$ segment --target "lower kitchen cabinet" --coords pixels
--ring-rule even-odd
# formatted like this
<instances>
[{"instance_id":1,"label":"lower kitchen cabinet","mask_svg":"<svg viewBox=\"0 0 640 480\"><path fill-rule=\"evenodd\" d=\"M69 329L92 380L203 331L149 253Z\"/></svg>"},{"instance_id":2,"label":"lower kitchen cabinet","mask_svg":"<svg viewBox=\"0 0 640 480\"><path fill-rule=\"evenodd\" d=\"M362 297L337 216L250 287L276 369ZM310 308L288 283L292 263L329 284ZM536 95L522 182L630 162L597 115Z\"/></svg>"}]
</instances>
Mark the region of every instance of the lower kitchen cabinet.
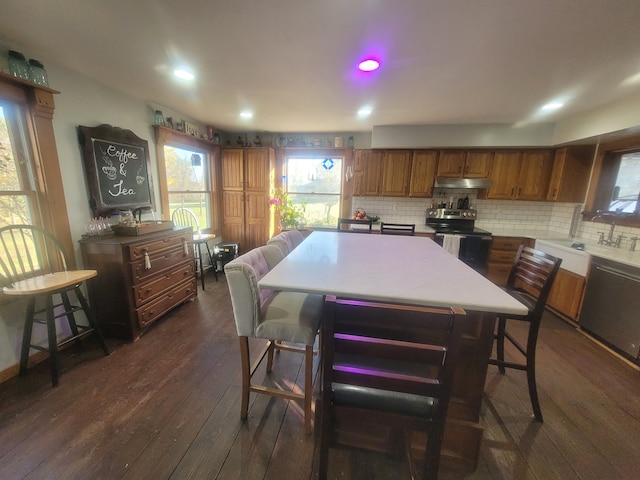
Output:
<instances>
[{"instance_id":1,"label":"lower kitchen cabinet","mask_svg":"<svg viewBox=\"0 0 640 480\"><path fill-rule=\"evenodd\" d=\"M196 297L197 289L193 249L189 243L192 238L192 228L177 227L169 230L137 236L123 236L89 237L80 241L80 245L84 267L98 271L98 276L88 283L90 306L105 336L135 340L150 326L173 308Z\"/></svg>"},{"instance_id":2,"label":"lower kitchen cabinet","mask_svg":"<svg viewBox=\"0 0 640 480\"><path fill-rule=\"evenodd\" d=\"M560 268L558 272L547 300L547 306L564 316L574 321L577 321L579 314L584 292L585 284L585 277L564 269Z\"/></svg>"},{"instance_id":3,"label":"lower kitchen cabinet","mask_svg":"<svg viewBox=\"0 0 640 480\"><path fill-rule=\"evenodd\" d=\"M535 240L525 237L494 236L492 240L487 269L487 278L498 285L505 285L508 279L509 274L519 248L523 244L533 247Z\"/></svg>"}]
</instances>

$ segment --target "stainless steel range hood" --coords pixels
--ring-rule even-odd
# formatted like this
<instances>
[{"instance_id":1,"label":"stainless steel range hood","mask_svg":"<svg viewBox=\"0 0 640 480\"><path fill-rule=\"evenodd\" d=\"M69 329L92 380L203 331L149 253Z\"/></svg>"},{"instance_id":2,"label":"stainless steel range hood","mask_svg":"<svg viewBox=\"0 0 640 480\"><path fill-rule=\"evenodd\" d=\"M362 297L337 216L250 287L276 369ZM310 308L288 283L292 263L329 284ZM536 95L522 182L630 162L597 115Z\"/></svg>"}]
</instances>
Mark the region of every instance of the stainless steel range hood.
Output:
<instances>
[{"instance_id":1,"label":"stainless steel range hood","mask_svg":"<svg viewBox=\"0 0 640 480\"><path fill-rule=\"evenodd\" d=\"M436 178L435 187L438 188L446 188L479 189L489 188L491 185L491 180L484 178L453 178L440 177Z\"/></svg>"}]
</instances>

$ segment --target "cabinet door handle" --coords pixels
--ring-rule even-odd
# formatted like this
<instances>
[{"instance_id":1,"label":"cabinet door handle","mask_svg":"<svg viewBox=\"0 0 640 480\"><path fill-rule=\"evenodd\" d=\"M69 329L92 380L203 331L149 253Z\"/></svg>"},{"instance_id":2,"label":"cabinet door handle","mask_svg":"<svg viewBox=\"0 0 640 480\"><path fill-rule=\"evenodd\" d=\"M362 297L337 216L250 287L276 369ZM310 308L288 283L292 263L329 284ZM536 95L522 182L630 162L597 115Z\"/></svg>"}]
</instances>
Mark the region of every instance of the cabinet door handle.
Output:
<instances>
[{"instance_id":1,"label":"cabinet door handle","mask_svg":"<svg viewBox=\"0 0 640 480\"><path fill-rule=\"evenodd\" d=\"M151 268L151 263L147 248L144 251L144 269L146 270L150 270Z\"/></svg>"},{"instance_id":2,"label":"cabinet door handle","mask_svg":"<svg viewBox=\"0 0 640 480\"><path fill-rule=\"evenodd\" d=\"M182 240L183 246L183 251L185 256L189 254L188 247L186 239L183 238Z\"/></svg>"}]
</instances>

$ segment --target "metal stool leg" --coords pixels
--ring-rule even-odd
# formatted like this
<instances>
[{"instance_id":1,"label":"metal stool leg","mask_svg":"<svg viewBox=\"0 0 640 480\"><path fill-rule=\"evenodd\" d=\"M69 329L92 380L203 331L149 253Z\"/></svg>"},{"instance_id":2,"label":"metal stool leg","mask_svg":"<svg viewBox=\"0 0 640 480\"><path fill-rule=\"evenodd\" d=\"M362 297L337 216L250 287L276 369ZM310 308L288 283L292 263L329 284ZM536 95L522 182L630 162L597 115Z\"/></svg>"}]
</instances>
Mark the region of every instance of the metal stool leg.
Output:
<instances>
[{"instance_id":1,"label":"metal stool leg","mask_svg":"<svg viewBox=\"0 0 640 480\"><path fill-rule=\"evenodd\" d=\"M202 243L197 243L198 254L199 270L200 271L202 288L204 291L205 287L204 272L203 265L201 247Z\"/></svg>"},{"instance_id":2,"label":"metal stool leg","mask_svg":"<svg viewBox=\"0 0 640 480\"><path fill-rule=\"evenodd\" d=\"M92 327L98 338L98 341L106 357L110 354L104 338L101 332L101 330L84 296L81 291L79 286L74 289L74 290L79 303L84 311L88 321L91 327Z\"/></svg>"},{"instance_id":3,"label":"metal stool leg","mask_svg":"<svg viewBox=\"0 0 640 480\"><path fill-rule=\"evenodd\" d=\"M206 242L205 241L205 245L208 254L211 267L213 270L216 281L218 281L217 269L216 268L211 251L208 243Z\"/></svg>"}]
</instances>

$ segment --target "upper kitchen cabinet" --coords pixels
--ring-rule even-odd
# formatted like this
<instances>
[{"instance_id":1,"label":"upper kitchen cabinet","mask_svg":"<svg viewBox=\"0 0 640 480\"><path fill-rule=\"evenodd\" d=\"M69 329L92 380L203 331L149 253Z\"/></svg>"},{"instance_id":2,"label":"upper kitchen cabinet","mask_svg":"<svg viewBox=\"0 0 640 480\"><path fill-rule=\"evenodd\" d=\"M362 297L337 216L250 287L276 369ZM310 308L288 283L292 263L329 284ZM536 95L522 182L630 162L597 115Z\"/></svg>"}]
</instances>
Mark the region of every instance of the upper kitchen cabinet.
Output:
<instances>
[{"instance_id":1,"label":"upper kitchen cabinet","mask_svg":"<svg viewBox=\"0 0 640 480\"><path fill-rule=\"evenodd\" d=\"M386 150L383 159L382 196L406 196L409 188L409 181L411 173L411 166L412 158L410 150Z\"/></svg>"},{"instance_id":2,"label":"upper kitchen cabinet","mask_svg":"<svg viewBox=\"0 0 640 480\"><path fill-rule=\"evenodd\" d=\"M575 147L564 147L556 150L547 196L547 200L561 202L584 202L594 158L595 146L577 146Z\"/></svg>"},{"instance_id":3,"label":"upper kitchen cabinet","mask_svg":"<svg viewBox=\"0 0 640 480\"><path fill-rule=\"evenodd\" d=\"M271 232L273 224L269 206L269 200L274 179L275 165L275 157L273 149L269 148L244 148L221 149L223 212L223 237L225 241L240 243L242 251L248 251L258 246L266 244Z\"/></svg>"},{"instance_id":4,"label":"upper kitchen cabinet","mask_svg":"<svg viewBox=\"0 0 640 480\"><path fill-rule=\"evenodd\" d=\"M354 196L379 196L381 192L384 150L356 150L354 162Z\"/></svg>"},{"instance_id":5,"label":"upper kitchen cabinet","mask_svg":"<svg viewBox=\"0 0 640 480\"><path fill-rule=\"evenodd\" d=\"M545 200L552 168L553 158L550 150L542 149L541 150L509 151L496 151L494 155L490 178L492 183L491 187L486 190L485 198L490 199L517 200Z\"/></svg>"},{"instance_id":6,"label":"upper kitchen cabinet","mask_svg":"<svg viewBox=\"0 0 640 480\"><path fill-rule=\"evenodd\" d=\"M491 170L493 151L486 150L442 150L439 155L437 171L437 177L454 178L488 178Z\"/></svg>"},{"instance_id":7,"label":"upper kitchen cabinet","mask_svg":"<svg viewBox=\"0 0 640 480\"><path fill-rule=\"evenodd\" d=\"M438 152L434 150L417 150L413 152L412 158L410 179L409 188L409 197L432 197L438 158Z\"/></svg>"}]
</instances>

